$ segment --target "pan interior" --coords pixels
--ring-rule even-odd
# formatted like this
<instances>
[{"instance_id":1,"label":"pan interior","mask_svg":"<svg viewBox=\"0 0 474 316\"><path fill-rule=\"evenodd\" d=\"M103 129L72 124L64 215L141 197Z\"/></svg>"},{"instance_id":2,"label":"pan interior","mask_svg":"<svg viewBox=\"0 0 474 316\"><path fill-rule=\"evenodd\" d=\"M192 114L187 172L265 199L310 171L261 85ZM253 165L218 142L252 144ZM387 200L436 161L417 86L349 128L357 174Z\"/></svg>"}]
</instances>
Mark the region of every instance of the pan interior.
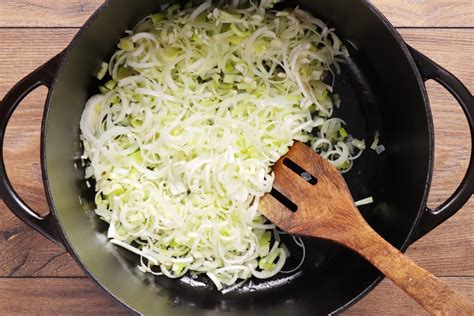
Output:
<instances>
[{"instance_id":1,"label":"pan interior","mask_svg":"<svg viewBox=\"0 0 474 316\"><path fill-rule=\"evenodd\" d=\"M252 279L237 290L224 295L216 291L207 278L192 279L186 276L178 280L144 275L136 269L137 257L107 243L106 225L94 215L93 190L87 188L83 179L83 170L74 168L74 163L80 167L81 146L79 136L79 120L86 100L97 91L98 82L94 77L102 61L109 59L125 29L129 29L145 15L159 11L158 1L138 0L134 1L118 0L109 2L82 30L67 51L62 68L52 91L43 133L44 157L49 197L71 249L88 272L113 295L134 309L143 313L181 313L200 310L263 312L326 314L340 308L355 298L377 279L379 273L363 260L343 248L323 240L305 239L307 257L302 268L293 274L279 274L268 280ZM375 203L359 208L370 224L385 238L399 247L404 243L424 202L425 188L429 173L430 149L429 118L413 68L392 31L363 0L343 4L339 1L322 0L318 1L289 2L278 6L300 6L334 26L348 48L351 56L343 66L341 74L336 77L334 91L340 95L342 101L341 108L334 114L347 122L347 128L355 137L365 139L369 146L376 130L380 132L382 142L388 150L380 155L369 149L355 163L353 169L344 175L355 200L373 196ZM284 237L292 255L285 266L290 269L299 262L301 251L289 237Z\"/></svg>"}]
</instances>

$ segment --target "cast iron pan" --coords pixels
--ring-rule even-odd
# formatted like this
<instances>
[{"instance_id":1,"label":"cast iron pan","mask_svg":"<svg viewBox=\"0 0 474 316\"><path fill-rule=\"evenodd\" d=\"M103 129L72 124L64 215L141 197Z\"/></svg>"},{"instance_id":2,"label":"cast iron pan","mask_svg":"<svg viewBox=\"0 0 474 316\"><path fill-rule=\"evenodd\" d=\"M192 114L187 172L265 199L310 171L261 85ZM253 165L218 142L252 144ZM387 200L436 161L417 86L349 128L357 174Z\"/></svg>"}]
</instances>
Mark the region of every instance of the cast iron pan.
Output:
<instances>
[{"instance_id":1,"label":"cast iron pan","mask_svg":"<svg viewBox=\"0 0 474 316\"><path fill-rule=\"evenodd\" d=\"M336 245L320 240L305 240L308 256L303 267L291 275L280 274L269 280L251 280L238 290L224 295L216 291L206 277L196 280L186 277L176 280L144 275L135 268L137 257L108 245L105 237L106 225L93 215L93 193L83 182L84 171L74 169L74 162L81 154L79 135L79 119L87 98L96 93L98 84L94 77L102 62L110 57L124 31L131 28L145 15L159 11L160 1L138 0L112 0L104 4L82 28L66 50L20 81L3 99L0 109L0 165L1 197L10 209L23 221L70 252L87 274L116 299L132 310L142 313L167 315L198 314L214 315L227 310L237 314L314 315L340 312L361 298L381 280L380 273L358 256ZM432 120L424 82L431 78L442 84L458 101L466 115L472 137L474 128L474 100L467 88L451 74L417 51L407 46L389 22L367 1L304 0L284 3L281 7L299 5L334 26L352 54L343 67L342 74L336 78L335 91L341 95L342 107L336 115L348 121L348 129L358 138L372 139L375 131L380 131L387 150L380 156L368 149L345 177L355 200L373 195L376 203L360 208L364 217L384 238L402 250L457 212L471 196L474 188L474 170L472 156L466 175L453 195L436 210L427 210L426 201L431 181L434 147ZM16 107L27 94L42 84L49 88L42 129L41 141L43 178L51 213L42 218L22 201L8 180L3 160L3 140L7 124ZM300 250L287 241L293 255L288 262L288 268L297 264Z\"/></svg>"}]
</instances>

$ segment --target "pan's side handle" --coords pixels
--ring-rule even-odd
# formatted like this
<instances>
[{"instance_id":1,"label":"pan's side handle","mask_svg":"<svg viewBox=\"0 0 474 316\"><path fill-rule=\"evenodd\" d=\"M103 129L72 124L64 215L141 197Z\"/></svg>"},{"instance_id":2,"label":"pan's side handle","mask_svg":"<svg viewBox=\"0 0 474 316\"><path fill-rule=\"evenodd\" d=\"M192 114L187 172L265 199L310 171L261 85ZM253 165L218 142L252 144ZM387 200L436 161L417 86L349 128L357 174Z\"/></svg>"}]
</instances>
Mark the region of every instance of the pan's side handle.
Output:
<instances>
[{"instance_id":1,"label":"pan's side handle","mask_svg":"<svg viewBox=\"0 0 474 316\"><path fill-rule=\"evenodd\" d=\"M18 218L57 244L63 246L59 233L56 220L51 213L43 217L39 215L28 206L19 196L13 187L8 177L4 162L4 151L3 149L5 132L9 121L16 108L23 99L31 92L40 86L45 86L49 89L51 86L55 75L59 66L61 56L57 55L17 83L6 95L0 104L0 196L4 202Z\"/></svg>"},{"instance_id":2,"label":"pan's side handle","mask_svg":"<svg viewBox=\"0 0 474 316\"><path fill-rule=\"evenodd\" d=\"M474 98L465 85L451 73L413 48L409 47L411 53L415 61L424 81L432 79L439 83L453 95L462 108L467 119L471 136L471 153L469 165L466 173L460 184L453 194L443 203L433 210L427 208L421 219L418 229L411 241L415 241L433 229L456 213L467 202L474 192Z\"/></svg>"}]
</instances>

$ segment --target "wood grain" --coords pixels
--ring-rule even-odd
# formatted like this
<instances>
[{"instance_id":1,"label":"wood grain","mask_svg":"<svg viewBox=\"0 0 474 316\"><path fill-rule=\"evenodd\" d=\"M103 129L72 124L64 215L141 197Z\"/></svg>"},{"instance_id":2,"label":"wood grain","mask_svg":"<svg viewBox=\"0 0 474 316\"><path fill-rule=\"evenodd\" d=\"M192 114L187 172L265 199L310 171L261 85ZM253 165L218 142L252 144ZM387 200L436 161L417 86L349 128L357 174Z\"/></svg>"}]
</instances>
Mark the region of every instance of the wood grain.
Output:
<instances>
[{"instance_id":1,"label":"wood grain","mask_svg":"<svg viewBox=\"0 0 474 316\"><path fill-rule=\"evenodd\" d=\"M474 26L474 4L473 0L445 0L441 1L435 0L373 0L371 1L396 27L470 27Z\"/></svg>"},{"instance_id":2,"label":"wood grain","mask_svg":"<svg viewBox=\"0 0 474 316\"><path fill-rule=\"evenodd\" d=\"M7 129L5 140L5 158L7 169L13 184L27 203L34 206L35 210L42 214L49 212L46 202L42 185L39 157L39 142L41 121L46 94L46 88L40 88L27 97L15 112ZM68 254L27 227L14 216L2 202L0 202L0 277L13 276L83 276L84 274ZM63 49L75 33L75 30L33 30L17 29L13 31L0 28L0 70L0 93L1 97L20 79ZM12 55L12 47L15 47L16 54Z\"/></svg>"},{"instance_id":3,"label":"wood grain","mask_svg":"<svg viewBox=\"0 0 474 316\"><path fill-rule=\"evenodd\" d=\"M68 314L75 313L88 314L121 313L117 304L112 301L88 279L83 279L84 275L70 256L16 219L0 201L0 308L3 314ZM0 98L22 77L53 56L67 45L77 29L58 29L54 27L79 27L102 0L1 0L0 5L0 94ZM458 214L410 247L408 255L437 276L450 276L443 280L473 300L474 296L474 198ZM433 110L436 137L435 170L429 205L434 207L444 201L455 188L464 174L470 154L470 139L466 121L458 105L444 89L430 82L428 90ZM7 166L14 183L25 199L42 212L47 212L40 180L39 158L39 126L45 94L44 89L28 97L15 114L7 131ZM402 36L411 44L454 73L474 92L474 29L400 29ZM440 1L422 0L373 0L374 4L397 26L448 27L472 27L474 23L473 0L444 0ZM351 308L346 315L422 315L422 310L389 281L385 281L363 300ZM11 275L25 279L1 279ZM33 27L27 29L13 27Z\"/></svg>"},{"instance_id":4,"label":"wood grain","mask_svg":"<svg viewBox=\"0 0 474 316\"><path fill-rule=\"evenodd\" d=\"M467 130L467 124L460 108L447 92L431 82L428 87L435 122L436 144L435 171L429 204L435 206L441 203L455 188L464 175L470 152L469 134ZM43 92L28 97L15 113L8 128L6 138L6 163L13 182L27 201L34 204L41 212L48 212L44 198L39 165L39 133L45 93ZM411 247L408 252L409 256L437 275L474 275L474 216L473 218L474 205L472 201L454 217ZM0 42L0 92L3 96L15 82L64 48L76 30L36 30L16 29L15 31L0 29L0 36L6 40ZM61 256L47 264L51 256L59 254L60 250L35 233L28 230L2 205L0 215L0 230L5 238L0 240L0 253L7 249L17 249L15 260L11 260L5 255L0 256L0 276L9 276L29 251L34 251L29 255L36 259L27 268L17 269L14 275L28 277L30 272L45 264L41 271L42 276L54 276L58 270L62 276L75 276L82 275L73 262L67 255ZM474 91L472 60L474 52L473 46L474 30L424 30L402 30L402 34L410 43L449 69ZM17 231L28 232L25 240L16 236ZM16 47L15 58L12 58L11 47ZM40 243L46 248L43 252L38 253ZM444 57L441 47L448 52L448 57ZM27 250L25 245L35 245Z\"/></svg>"},{"instance_id":5,"label":"wood grain","mask_svg":"<svg viewBox=\"0 0 474 316\"><path fill-rule=\"evenodd\" d=\"M342 315L347 316L376 315L381 316L423 316L429 314L417 304L408 298L408 296L399 289L389 280L384 280L362 300L354 305ZM470 277L441 277L440 279L446 283L451 287L455 289L472 301L474 300L474 278Z\"/></svg>"},{"instance_id":6,"label":"wood grain","mask_svg":"<svg viewBox=\"0 0 474 316\"><path fill-rule=\"evenodd\" d=\"M0 5L0 27L80 27L92 13L102 4L105 0L1 0ZM474 0L445 0L441 1L425 0L373 0L371 1L396 27L411 27L415 26L428 27L474 27Z\"/></svg>"},{"instance_id":7,"label":"wood grain","mask_svg":"<svg viewBox=\"0 0 474 316\"><path fill-rule=\"evenodd\" d=\"M11 0L2 0L0 3L0 27L80 27L100 5L106 1L102 0Z\"/></svg>"},{"instance_id":8,"label":"wood grain","mask_svg":"<svg viewBox=\"0 0 474 316\"><path fill-rule=\"evenodd\" d=\"M275 175L272 192L263 196L260 200L259 211L285 232L296 235L330 240L349 248L366 259L432 315L469 315L474 314L474 305L456 291L446 285L433 275L406 256L376 233L363 218L352 198L351 193L344 179L338 170L328 161L301 142L295 142L291 147L288 153L278 160L272 169ZM289 203L296 206L293 210Z\"/></svg>"},{"instance_id":9,"label":"wood grain","mask_svg":"<svg viewBox=\"0 0 474 316\"><path fill-rule=\"evenodd\" d=\"M2 315L132 315L105 294L89 279L65 278L46 278L34 279L12 278L0 279L0 311L2 311Z\"/></svg>"},{"instance_id":10,"label":"wood grain","mask_svg":"<svg viewBox=\"0 0 474 316\"><path fill-rule=\"evenodd\" d=\"M437 83L430 81L427 86L434 121L435 133L435 168L428 204L433 209L447 199L461 181L467 169L471 148L467 122L459 106L452 96ZM412 259L437 275L474 275L474 203L473 198L452 218L410 247L407 253ZM467 65L474 64L474 30L456 30L405 29L399 30L404 39L410 44L449 70L466 84L469 90L474 92L474 68Z\"/></svg>"},{"instance_id":11,"label":"wood grain","mask_svg":"<svg viewBox=\"0 0 474 316\"><path fill-rule=\"evenodd\" d=\"M45 278L37 279L11 278L9 279L0 279L0 309L4 315L30 315L35 314L62 315L66 314L99 315L129 315L126 311L106 295L95 285L93 281L85 278ZM422 308L388 280L384 280L361 301L352 306L344 315L351 316L371 315L384 316L422 316L427 314ZM474 277L440 277L444 282L464 295L470 300L474 300Z\"/></svg>"}]
</instances>

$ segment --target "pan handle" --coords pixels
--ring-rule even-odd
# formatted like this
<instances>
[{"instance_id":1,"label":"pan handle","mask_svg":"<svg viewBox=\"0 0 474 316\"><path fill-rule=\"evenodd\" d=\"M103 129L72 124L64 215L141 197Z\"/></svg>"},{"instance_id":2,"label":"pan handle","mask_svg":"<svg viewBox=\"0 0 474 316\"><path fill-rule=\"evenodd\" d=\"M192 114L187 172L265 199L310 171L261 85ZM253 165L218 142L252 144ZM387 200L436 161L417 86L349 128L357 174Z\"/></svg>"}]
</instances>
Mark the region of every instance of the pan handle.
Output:
<instances>
[{"instance_id":1,"label":"pan handle","mask_svg":"<svg viewBox=\"0 0 474 316\"><path fill-rule=\"evenodd\" d=\"M465 85L451 73L412 47L408 46L423 79L425 81L432 79L439 83L451 93L461 106L467 119L471 136L471 152L469 165L466 173L460 184L453 194L443 203L434 210L427 208L422 216L417 230L414 235L412 242L417 240L445 221L461 209L464 204L468 201L474 192L474 98Z\"/></svg>"},{"instance_id":2,"label":"pan handle","mask_svg":"<svg viewBox=\"0 0 474 316\"><path fill-rule=\"evenodd\" d=\"M31 92L40 86L45 86L50 89L61 60L61 55L59 54L28 75L15 85L6 95L0 104L0 196L4 202L18 218L43 235L60 246L64 247L62 243L57 225L57 222L51 212L43 218L39 215L28 206L19 196L13 187L8 177L4 162L4 154L3 149L5 132L11 116L21 101Z\"/></svg>"}]
</instances>

